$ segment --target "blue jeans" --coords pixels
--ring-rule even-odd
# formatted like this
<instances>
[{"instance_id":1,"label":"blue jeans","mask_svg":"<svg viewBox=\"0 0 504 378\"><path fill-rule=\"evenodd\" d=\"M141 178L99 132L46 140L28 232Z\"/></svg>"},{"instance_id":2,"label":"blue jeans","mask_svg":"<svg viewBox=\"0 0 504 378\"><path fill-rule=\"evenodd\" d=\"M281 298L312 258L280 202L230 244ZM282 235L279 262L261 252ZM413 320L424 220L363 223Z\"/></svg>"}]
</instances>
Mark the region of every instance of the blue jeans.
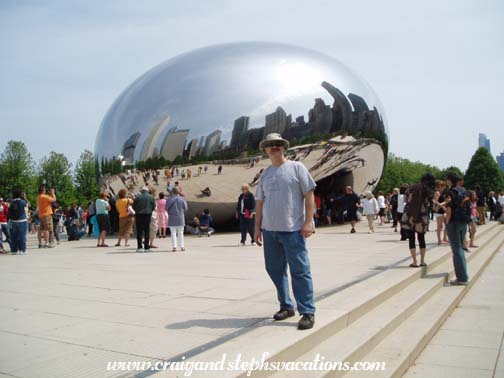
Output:
<instances>
[{"instance_id":1,"label":"blue jeans","mask_svg":"<svg viewBox=\"0 0 504 378\"><path fill-rule=\"evenodd\" d=\"M463 249L463 244L466 232L467 232L467 223L461 222L451 222L446 225L447 234L450 244L452 251L453 263L457 280L461 282L467 282L468 280L467 268L466 264L465 253Z\"/></svg>"},{"instance_id":2,"label":"blue jeans","mask_svg":"<svg viewBox=\"0 0 504 378\"><path fill-rule=\"evenodd\" d=\"M11 227L12 248L11 252L16 252L20 251L22 252L26 252L26 240L27 226L27 222L12 222Z\"/></svg>"},{"instance_id":3,"label":"blue jeans","mask_svg":"<svg viewBox=\"0 0 504 378\"><path fill-rule=\"evenodd\" d=\"M243 243L245 243L246 239L247 232L248 232L251 238L251 242L255 241L254 240L254 236L255 220L254 218L249 219L245 218L243 214L240 214L239 219L240 219L241 241Z\"/></svg>"},{"instance_id":4,"label":"blue jeans","mask_svg":"<svg viewBox=\"0 0 504 378\"><path fill-rule=\"evenodd\" d=\"M3 248L3 244L2 240L3 236L2 237L2 232L5 234L6 238L6 240L5 240L9 245L9 246L12 251L12 247L11 238L10 229L8 224L2 224L0 230L0 248Z\"/></svg>"},{"instance_id":5,"label":"blue jeans","mask_svg":"<svg viewBox=\"0 0 504 378\"><path fill-rule=\"evenodd\" d=\"M289 282L287 272L287 263L291 274L293 292L296 300L298 310L300 314L315 314L313 286L305 240L299 231L291 232L279 232L262 230L264 245L264 253L266 270L277 290L277 294L281 309L293 309L293 304L289 294Z\"/></svg>"}]
</instances>

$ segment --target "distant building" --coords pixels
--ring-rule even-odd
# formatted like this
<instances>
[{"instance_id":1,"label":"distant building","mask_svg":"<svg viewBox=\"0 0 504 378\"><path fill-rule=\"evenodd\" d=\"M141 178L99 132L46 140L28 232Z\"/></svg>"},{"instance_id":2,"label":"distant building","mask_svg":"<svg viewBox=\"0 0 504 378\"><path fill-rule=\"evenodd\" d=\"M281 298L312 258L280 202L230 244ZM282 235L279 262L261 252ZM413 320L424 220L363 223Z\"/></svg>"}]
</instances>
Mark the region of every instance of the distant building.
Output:
<instances>
[{"instance_id":1,"label":"distant building","mask_svg":"<svg viewBox=\"0 0 504 378\"><path fill-rule=\"evenodd\" d=\"M497 162L501 170L504 171L504 152L503 152L498 156L496 158Z\"/></svg>"},{"instance_id":2,"label":"distant building","mask_svg":"<svg viewBox=\"0 0 504 378\"><path fill-rule=\"evenodd\" d=\"M184 129L178 130L177 127L172 127L168 132L162 144L161 149L161 154L166 160L171 161L175 160L177 156L183 156L184 151L184 147L186 143L186 139L189 133L190 129Z\"/></svg>"},{"instance_id":3,"label":"distant building","mask_svg":"<svg viewBox=\"0 0 504 378\"><path fill-rule=\"evenodd\" d=\"M144 161L151 157L155 156L159 152L156 148L156 143L161 139L161 133L165 130L165 126L170 122L170 116L166 116L160 120L151 130L148 136L143 145L140 160Z\"/></svg>"},{"instance_id":4,"label":"distant building","mask_svg":"<svg viewBox=\"0 0 504 378\"><path fill-rule=\"evenodd\" d=\"M124 144L121 153L121 155L123 155L125 161L129 163L133 163L134 161L134 155L136 147L141 135L139 132L136 132L128 138L128 139Z\"/></svg>"},{"instance_id":5,"label":"distant building","mask_svg":"<svg viewBox=\"0 0 504 378\"><path fill-rule=\"evenodd\" d=\"M479 147L485 147L490 154L491 152L490 145L490 141L484 133L480 133L479 136Z\"/></svg>"},{"instance_id":6,"label":"distant building","mask_svg":"<svg viewBox=\"0 0 504 378\"><path fill-rule=\"evenodd\" d=\"M291 117L286 114L282 107L278 107L276 111L270 114L266 115L265 119L266 123L265 124L263 137L271 133L278 133L282 135L285 131L290 125L291 121Z\"/></svg>"},{"instance_id":7,"label":"distant building","mask_svg":"<svg viewBox=\"0 0 504 378\"><path fill-rule=\"evenodd\" d=\"M195 138L191 140L187 148L189 152L188 153L188 158L191 159L195 156L197 155L198 149L198 140L199 139Z\"/></svg>"},{"instance_id":8,"label":"distant building","mask_svg":"<svg viewBox=\"0 0 504 378\"><path fill-rule=\"evenodd\" d=\"M215 130L215 131L211 133L207 136L205 140L204 155L209 156L219 149L220 138L222 134L222 130Z\"/></svg>"},{"instance_id":9,"label":"distant building","mask_svg":"<svg viewBox=\"0 0 504 378\"><path fill-rule=\"evenodd\" d=\"M240 146L240 145L244 145L244 139L245 134L248 130L250 118L246 116L242 116L235 120L233 129L232 134L230 148L236 148Z\"/></svg>"},{"instance_id":10,"label":"distant building","mask_svg":"<svg viewBox=\"0 0 504 378\"><path fill-rule=\"evenodd\" d=\"M333 115L331 107L324 102L322 98L316 98L314 107L309 111L309 122L313 127L313 132L320 135L324 135L330 133L333 119Z\"/></svg>"},{"instance_id":11,"label":"distant building","mask_svg":"<svg viewBox=\"0 0 504 378\"><path fill-rule=\"evenodd\" d=\"M245 134L246 142L245 149L250 150L257 150L260 142L263 138L265 127L260 128L249 129Z\"/></svg>"}]
</instances>

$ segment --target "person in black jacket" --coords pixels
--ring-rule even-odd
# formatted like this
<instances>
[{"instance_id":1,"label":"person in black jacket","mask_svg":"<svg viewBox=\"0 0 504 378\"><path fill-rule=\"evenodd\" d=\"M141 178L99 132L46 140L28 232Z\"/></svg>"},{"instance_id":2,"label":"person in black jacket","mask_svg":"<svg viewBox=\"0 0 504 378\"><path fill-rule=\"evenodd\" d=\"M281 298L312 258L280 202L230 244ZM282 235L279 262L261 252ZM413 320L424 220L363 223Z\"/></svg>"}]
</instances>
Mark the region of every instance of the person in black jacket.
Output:
<instances>
[{"instance_id":1,"label":"person in black jacket","mask_svg":"<svg viewBox=\"0 0 504 378\"><path fill-rule=\"evenodd\" d=\"M241 186L242 193L239 197L236 209L236 218L240 220L241 240L238 246L245 246L247 230L250 235L251 239L251 243L254 247L256 245L254 237L255 219L255 198L253 194L249 191L249 185L245 183Z\"/></svg>"}]
</instances>

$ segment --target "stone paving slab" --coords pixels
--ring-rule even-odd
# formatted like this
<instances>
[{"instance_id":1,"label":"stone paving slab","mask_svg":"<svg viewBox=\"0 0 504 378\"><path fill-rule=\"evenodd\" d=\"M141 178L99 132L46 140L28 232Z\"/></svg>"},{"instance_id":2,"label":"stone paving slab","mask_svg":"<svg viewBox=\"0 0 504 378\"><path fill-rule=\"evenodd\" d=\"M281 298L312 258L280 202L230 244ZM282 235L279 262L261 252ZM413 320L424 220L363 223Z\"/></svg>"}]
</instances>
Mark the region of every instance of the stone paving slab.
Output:
<instances>
[{"instance_id":1,"label":"stone paving slab","mask_svg":"<svg viewBox=\"0 0 504 378\"><path fill-rule=\"evenodd\" d=\"M504 253L501 249L496 255L492 261L461 302L435 335L404 376L404 378L423 377L435 378L442 377L504 377L504 277L502 273L504 266Z\"/></svg>"},{"instance_id":2,"label":"stone paving slab","mask_svg":"<svg viewBox=\"0 0 504 378\"><path fill-rule=\"evenodd\" d=\"M264 269L262 249L257 247L237 247L239 236L235 233L219 233L209 238L186 237L186 252L172 253L169 239L157 239L156 243L160 248L151 253L135 253L135 247L96 248L96 239L86 238L77 242L65 242L53 249L36 249L35 237L30 234L28 256L0 256L0 315L4 320L0 325L0 373L23 377L60 376L107 376L106 362L112 360L127 361L131 360L168 359L251 328L277 310L275 291ZM357 234L349 235L349 226L320 228L308 242L316 297L382 271L392 264L408 265L409 250L406 243L398 241L399 235L386 226L378 227L376 234L368 234L366 225L360 222ZM427 234L428 247L434 247L435 233ZM427 253L438 253L449 247L437 247ZM112 246L116 240L111 238L107 243Z\"/></svg>"}]
</instances>

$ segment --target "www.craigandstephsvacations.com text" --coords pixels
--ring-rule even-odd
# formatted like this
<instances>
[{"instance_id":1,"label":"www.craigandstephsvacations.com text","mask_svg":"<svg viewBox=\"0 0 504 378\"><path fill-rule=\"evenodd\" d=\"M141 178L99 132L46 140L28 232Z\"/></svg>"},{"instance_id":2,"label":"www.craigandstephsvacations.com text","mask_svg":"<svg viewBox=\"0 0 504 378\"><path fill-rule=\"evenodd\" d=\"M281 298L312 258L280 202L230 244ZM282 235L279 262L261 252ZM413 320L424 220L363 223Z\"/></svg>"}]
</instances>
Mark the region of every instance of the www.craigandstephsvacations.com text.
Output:
<instances>
[{"instance_id":1,"label":"www.craigandstephsvacations.com text","mask_svg":"<svg viewBox=\"0 0 504 378\"><path fill-rule=\"evenodd\" d=\"M259 359L254 357L246 360L240 353L229 359L227 354L223 354L219 360L209 361L194 361L188 360L184 357L176 361L109 361L107 364L107 371L172 371L183 372L184 376L189 377L195 372L200 371L206 371L210 372L221 371L227 371L246 372L248 377L255 371L383 371L386 369L385 362L359 361L354 363L346 361L329 361L319 354L315 355L313 360L305 361L267 361L270 353L264 352Z\"/></svg>"}]
</instances>

